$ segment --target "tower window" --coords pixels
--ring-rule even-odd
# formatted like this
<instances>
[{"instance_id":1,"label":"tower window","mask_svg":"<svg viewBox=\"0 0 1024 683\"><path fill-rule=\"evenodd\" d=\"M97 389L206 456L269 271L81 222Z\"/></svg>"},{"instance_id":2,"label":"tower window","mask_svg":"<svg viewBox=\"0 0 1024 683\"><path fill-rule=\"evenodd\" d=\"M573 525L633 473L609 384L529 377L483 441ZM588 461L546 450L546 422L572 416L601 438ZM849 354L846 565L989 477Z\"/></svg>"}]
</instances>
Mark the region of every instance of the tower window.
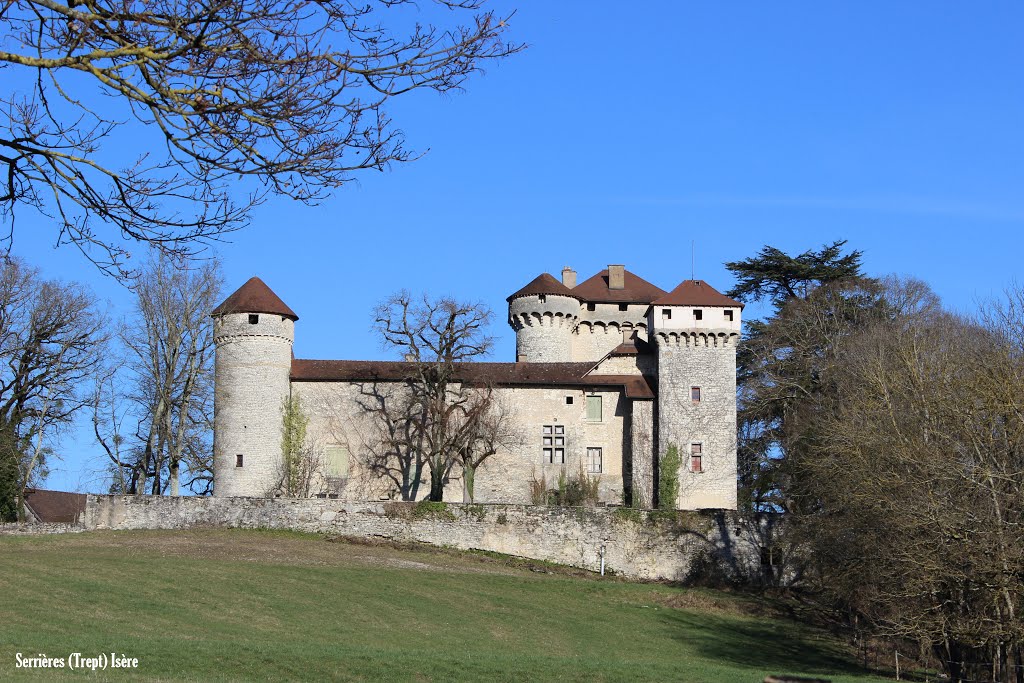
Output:
<instances>
[{"instance_id":1,"label":"tower window","mask_svg":"<svg viewBox=\"0 0 1024 683\"><path fill-rule=\"evenodd\" d=\"M564 425L555 425L542 425L542 461L546 464L565 464L565 429Z\"/></svg>"},{"instance_id":2,"label":"tower window","mask_svg":"<svg viewBox=\"0 0 1024 683\"><path fill-rule=\"evenodd\" d=\"M541 294L537 296L540 303L545 303L546 301L546 296L545 294Z\"/></svg>"},{"instance_id":3,"label":"tower window","mask_svg":"<svg viewBox=\"0 0 1024 683\"><path fill-rule=\"evenodd\" d=\"M690 447L690 471L696 473L703 472L702 465L702 443L692 443Z\"/></svg>"},{"instance_id":4,"label":"tower window","mask_svg":"<svg viewBox=\"0 0 1024 683\"><path fill-rule=\"evenodd\" d=\"M692 386L691 389L691 400L695 403L699 403L701 400L701 388L698 386Z\"/></svg>"},{"instance_id":5,"label":"tower window","mask_svg":"<svg viewBox=\"0 0 1024 683\"><path fill-rule=\"evenodd\" d=\"M628 304L622 303L621 302L618 306L618 310L621 311L628 311Z\"/></svg>"},{"instance_id":6,"label":"tower window","mask_svg":"<svg viewBox=\"0 0 1024 683\"><path fill-rule=\"evenodd\" d=\"M574 401L574 397L572 396L566 396L565 399L565 404L568 405L573 405Z\"/></svg>"},{"instance_id":7,"label":"tower window","mask_svg":"<svg viewBox=\"0 0 1024 683\"><path fill-rule=\"evenodd\" d=\"M248 322L250 325L254 325L259 323L259 315L257 314L249 314L248 317Z\"/></svg>"},{"instance_id":8,"label":"tower window","mask_svg":"<svg viewBox=\"0 0 1024 683\"><path fill-rule=\"evenodd\" d=\"M725 310L724 314L727 321L733 321L733 311L731 310Z\"/></svg>"},{"instance_id":9,"label":"tower window","mask_svg":"<svg viewBox=\"0 0 1024 683\"><path fill-rule=\"evenodd\" d=\"M236 468L240 468L243 467L243 454L237 454L236 457L236 465L235 463Z\"/></svg>"},{"instance_id":10,"label":"tower window","mask_svg":"<svg viewBox=\"0 0 1024 683\"><path fill-rule=\"evenodd\" d=\"M667 320L672 318L672 313L671 309L663 309L662 312L662 317Z\"/></svg>"},{"instance_id":11,"label":"tower window","mask_svg":"<svg viewBox=\"0 0 1024 683\"><path fill-rule=\"evenodd\" d=\"M592 303L588 303L587 306L587 311L588 311L592 312L596 310L596 304Z\"/></svg>"},{"instance_id":12,"label":"tower window","mask_svg":"<svg viewBox=\"0 0 1024 683\"><path fill-rule=\"evenodd\" d=\"M694 309L693 314L694 320L702 320L702 313L703 313L701 309Z\"/></svg>"}]
</instances>

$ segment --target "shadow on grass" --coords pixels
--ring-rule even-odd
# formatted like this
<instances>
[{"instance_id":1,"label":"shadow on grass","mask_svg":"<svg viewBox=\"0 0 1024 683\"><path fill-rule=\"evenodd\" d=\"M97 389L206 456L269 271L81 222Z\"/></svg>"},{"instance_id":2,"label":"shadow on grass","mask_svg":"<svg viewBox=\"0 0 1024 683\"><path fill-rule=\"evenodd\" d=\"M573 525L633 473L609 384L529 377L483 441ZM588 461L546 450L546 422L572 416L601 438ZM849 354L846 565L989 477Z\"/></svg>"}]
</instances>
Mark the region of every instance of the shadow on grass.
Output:
<instances>
[{"instance_id":1,"label":"shadow on grass","mask_svg":"<svg viewBox=\"0 0 1024 683\"><path fill-rule=\"evenodd\" d=\"M809 628L795 623L788 623L773 619L760 622L751 618L743 619L727 618L681 610L669 610L661 616L675 633L672 637L703 656L713 660L759 669L768 669L790 673L863 675L867 673L835 645Z\"/></svg>"}]
</instances>

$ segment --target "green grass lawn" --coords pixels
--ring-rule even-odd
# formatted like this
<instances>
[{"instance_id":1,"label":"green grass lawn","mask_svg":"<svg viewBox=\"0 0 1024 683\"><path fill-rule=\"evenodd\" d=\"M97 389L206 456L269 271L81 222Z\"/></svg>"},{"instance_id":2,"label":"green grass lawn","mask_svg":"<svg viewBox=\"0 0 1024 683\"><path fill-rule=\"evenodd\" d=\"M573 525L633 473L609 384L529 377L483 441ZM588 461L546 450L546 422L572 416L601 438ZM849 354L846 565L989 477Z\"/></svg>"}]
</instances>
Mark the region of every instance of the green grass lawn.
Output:
<instances>
[{"instance_id":1,"label":"green grass lawn","mask_svg":"<svg viewBox=\"0 0 1024 683\"><path fill-rule=\"evenodd\" d=\"M752 599L718 593L630 583L465 554L327 542L319 537L284 533L224 530L180 532L107 532L31 538L0 537L0 679L319 680L675 681L756 683L769 673L822 675L835 681L867 681L838 642L818 630L776 617L754 616ZM139 659L139 669L87 672L29 671L15 669L15 654L66 657L73 651L89 656L112 651Z\"/></svg>"}]
</instances>

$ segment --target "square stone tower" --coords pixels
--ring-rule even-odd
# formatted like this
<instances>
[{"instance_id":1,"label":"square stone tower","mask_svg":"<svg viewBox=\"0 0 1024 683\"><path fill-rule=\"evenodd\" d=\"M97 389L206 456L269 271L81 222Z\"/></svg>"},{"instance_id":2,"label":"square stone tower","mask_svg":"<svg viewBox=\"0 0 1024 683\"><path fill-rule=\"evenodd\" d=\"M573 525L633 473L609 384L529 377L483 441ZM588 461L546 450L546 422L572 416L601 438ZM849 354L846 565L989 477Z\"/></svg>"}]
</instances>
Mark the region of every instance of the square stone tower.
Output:
<instances>
[{"instance_id":1,"label":"square stone tower","mask_svg":"<svg viewBox=\"0 0 1024 683\"><path fill-rule=\"evenodd\" d=\"M671 444L678 448L681 461L679 471L680 493L675 505L677 509L715 508L736 509L736 348L740 337L742 304L722 294L700 280L686 280L666 295L653 301L648 316L648 331L656 348L658 389L657 408L657 462L661 461Z\"/></svg>"}]
</instances>

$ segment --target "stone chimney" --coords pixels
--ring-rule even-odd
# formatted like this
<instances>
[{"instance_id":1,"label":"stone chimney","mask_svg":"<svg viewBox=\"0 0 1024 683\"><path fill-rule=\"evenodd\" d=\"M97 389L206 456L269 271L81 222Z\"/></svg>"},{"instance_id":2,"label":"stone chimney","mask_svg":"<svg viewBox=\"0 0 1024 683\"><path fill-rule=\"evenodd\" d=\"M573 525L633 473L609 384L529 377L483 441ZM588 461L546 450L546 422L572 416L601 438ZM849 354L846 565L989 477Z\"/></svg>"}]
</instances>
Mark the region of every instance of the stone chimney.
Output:
<instances>
[{"instance_id":1,"label":"stone chimney","mask_svg":"<svg viewBox=\"0 0 1024 683\"><path fill-rule=\"evenodd\" d=\"M577 283L577 275L575 271L567 266L562 269L562 284L568 288L571 289L575 287Z\"/></svg>"},{"instance_id":2,"label":"stone chimney","mask_svg":"<svg viewBox=\"0 0 1024 683\"><path fill-rule=\"evenodd\" d=\"M610 290L620 290L624 289L624 265L608 265L608 285Z\"/></svg>"}]
</instances>

